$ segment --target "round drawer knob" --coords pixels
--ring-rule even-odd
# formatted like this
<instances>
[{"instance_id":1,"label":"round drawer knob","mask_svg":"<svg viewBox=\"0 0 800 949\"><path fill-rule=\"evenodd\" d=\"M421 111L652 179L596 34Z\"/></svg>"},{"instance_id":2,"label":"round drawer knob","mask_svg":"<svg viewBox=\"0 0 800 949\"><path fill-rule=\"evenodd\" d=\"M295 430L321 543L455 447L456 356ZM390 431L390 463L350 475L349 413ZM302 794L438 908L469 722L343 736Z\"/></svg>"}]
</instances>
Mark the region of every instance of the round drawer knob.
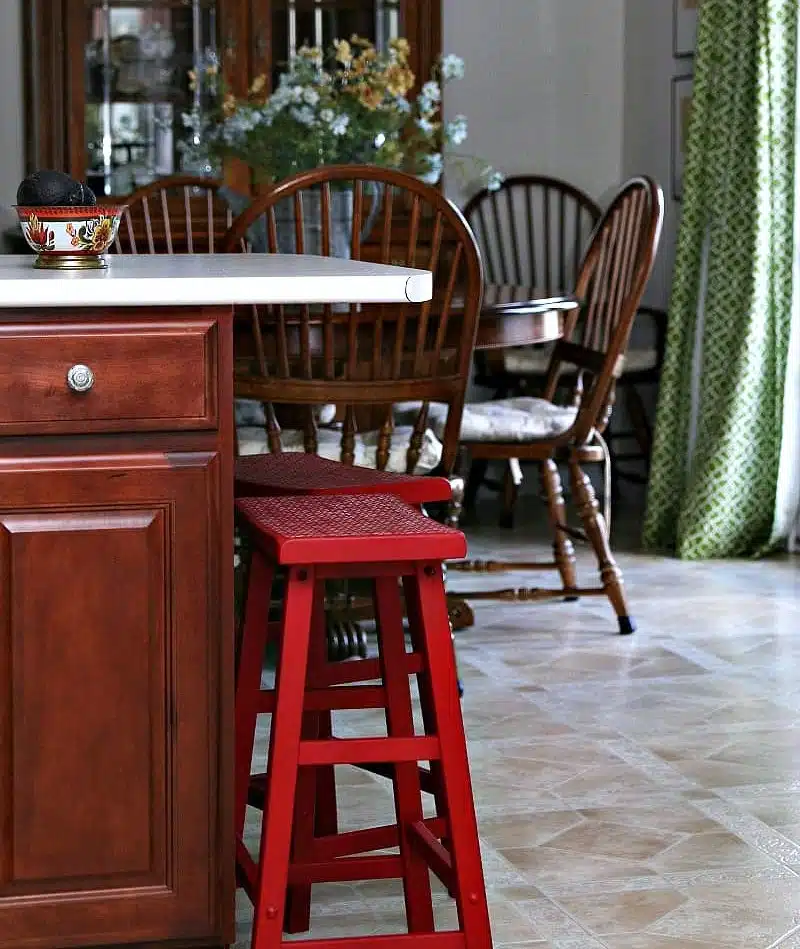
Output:
<instances>
[{"instance_id":1,"label":"round drawer knob","mask_svg":"<svg viewBox=\"0 0 800 949\"><path fill-rule=\"evenodd\" d=\"M79 364L70 368L67 374L67 383L70 389L77 393L81 393L89 391L93 387L94 381L94 377L93 373L89 367L84 365Z\"/></svg>"}]
</instances>

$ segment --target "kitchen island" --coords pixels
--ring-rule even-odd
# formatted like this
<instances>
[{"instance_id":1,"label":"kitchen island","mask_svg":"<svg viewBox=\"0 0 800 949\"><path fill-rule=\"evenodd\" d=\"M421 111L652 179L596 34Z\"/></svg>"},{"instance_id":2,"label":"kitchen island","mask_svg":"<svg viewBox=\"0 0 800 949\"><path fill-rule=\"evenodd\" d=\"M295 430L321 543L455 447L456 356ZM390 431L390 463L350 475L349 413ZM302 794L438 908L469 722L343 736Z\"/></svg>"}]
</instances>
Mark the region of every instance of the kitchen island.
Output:
<instances>
[{"instance_id":1,"label":"kitchen island","mask_svg":"<svg viewBox=\"0 0 800 949\"><path fill-rule=\"evenodd\" d=\"M0 949L120 945L221 946L234 940L233 813L233 389L232 306L251 303L420 302L431 298L431 276L428 272L333 259L250 255L114 257L108 270L71 273L33 270L30 255L0 258Z\"/></svg>"}]
</instances>

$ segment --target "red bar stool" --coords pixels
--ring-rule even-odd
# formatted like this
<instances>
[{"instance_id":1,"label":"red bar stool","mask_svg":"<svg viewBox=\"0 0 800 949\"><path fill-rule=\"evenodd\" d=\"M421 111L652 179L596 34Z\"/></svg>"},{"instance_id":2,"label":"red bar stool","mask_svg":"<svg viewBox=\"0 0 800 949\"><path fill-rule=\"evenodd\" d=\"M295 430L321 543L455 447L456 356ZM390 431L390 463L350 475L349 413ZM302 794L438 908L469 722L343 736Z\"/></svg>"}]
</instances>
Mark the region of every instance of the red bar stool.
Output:
<instances>
[{"instance_id":1,"label":"red bar stool","mask_svg":"<svg viewBox=\"0 0 800 949\"><path fill-rule=\"evenodd\" d=\"M237 873L254 904L253 949L274 949L281 944L285 902L291 887L308 887L317 882L400 877L403 882L409 935L344 939L342 947L398 947L422 936L444 949L487 949L492 945L441 566L443 561L466 555L464 535L430 520L392 495L243 498L236 505L253 538L253 558L236 696L236 795ZM381 685L345 685L325 679L321 585L326 579L373 578L379 635L379 659L352 663L355 682L377 675ZM335 764L364 764L390 762L397 824L345 833L319 831L329 814L320 814L317 774ZM273 713L265 791L259 863L253 861L242 839L257 713ZM384 708L388 737L339 739L320 732L314 713L363 708ZM275 690L261 690L261 659L271 630L267 621L272 579L278 566L287 569ZM435 933L429 871L433 871L456 897L460 929L451 933ZM421 761L429 761L443 796L435 818L423 819ZM419 676L425 734L415 735L409 676ZM404 586L413 650L406 654L399 581ZM335 940L310 940L312 949L330 949ZM396 855L370 853L394 846L400 847Z\"/></svg>"},{"instance_id":2,"label":"red bar stool","mask_svg":"<svg viewBox=\"0 0 800 949\"><path fill-rule=\"evenodd\" d=\"M392 494L414 505L450 501L452 491L450 482L443 477L400 474L336 462L311 453L299 452L276 453L241 456L235 461L235 493L237 497L320 494Z\"/></svg>"}]
</instances>

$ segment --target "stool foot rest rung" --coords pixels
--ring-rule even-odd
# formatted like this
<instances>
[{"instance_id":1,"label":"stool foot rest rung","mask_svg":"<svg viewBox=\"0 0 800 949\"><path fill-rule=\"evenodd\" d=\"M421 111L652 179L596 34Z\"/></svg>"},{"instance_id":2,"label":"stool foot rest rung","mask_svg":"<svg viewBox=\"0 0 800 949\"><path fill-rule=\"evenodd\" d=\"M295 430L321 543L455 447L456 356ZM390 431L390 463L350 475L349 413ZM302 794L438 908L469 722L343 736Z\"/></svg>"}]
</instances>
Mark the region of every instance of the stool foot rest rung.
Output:
<instances>
[{"instance_id":1,"label":"stool foot rest rung","mask_svg":"<svg viewBox=\"0 0 800 949\"><path fill-rule=\"evenodd\" d=\"M307 690L304 709L311 712L342 710L379 709L385 707L386 695L384 686L350 685L352 686L334 686L329 688ZM259 714L273 713L275 705L275 690L262 690L258 696L257 709Z\"/></svg>"},{"instance_id":2,"label":"stool foot rest rung","mask_svg":"<svg viewBox=\"0 0 800 949\"><path fill-rule=\"evenodd\" d=\"M356 937L339 937L328 939L301 939L302 949L466 949L466 938L464 933L456 931L446 931L444 932L424 933L420 932L391 935L375 935ZM294 946L297 942L285 943Z\"/></svg>"},{"instance_id":3,"label":"stool foot rest rung","mask_svg":"<svg viewBox=\"0 0 800 949\"><path fill-rule=\"evenodd\" d=\"M298 764L302 766L373 763L378 758L385 756L396 763L440 760L441 755L439 738L435 736L406 738L352 738L320 741L308 740L300 741Z\"/></svg>"},{"instance_id":4,"label":"stool foot rest rung","mask_svg":"<svg viewBox=\"0 0 800 949\"><path fill-rule=\"evenodd\" d=\"M377 879L400 879L403 875L403 865L400 855L367 855L365 856L349 856L330 861L295 863L289 868L288 880L290 884L313 884L327 882L350 882Z\"/></svg>"},{"instance_id":5,"label":"stool foot rest rung","mask_svg":"<svg viewBox=\"0 0 800 949\"><path fill-rule=\"evenodd\" d=\"M312 847L312 858L316 861L331 859L395 847L399 845L399 831L396 824L391 824L328 835L314 839ZM424 819L423 824L433 837L441 839L447 832L446 821L441 817Z\"/></svg>"},{"instance_id":6,"label":"stool foot rest rung","mask_svg":"<svg viewBox=\"0 0 800 949\"><path fill-rule=\"evenodd\" d=\"M441 842L424 821L413 823L408 829L408 834L412 847L422 855L431 870L448 890L452 889L455 883L451 856Z\"/></svg>"}]
</instances>

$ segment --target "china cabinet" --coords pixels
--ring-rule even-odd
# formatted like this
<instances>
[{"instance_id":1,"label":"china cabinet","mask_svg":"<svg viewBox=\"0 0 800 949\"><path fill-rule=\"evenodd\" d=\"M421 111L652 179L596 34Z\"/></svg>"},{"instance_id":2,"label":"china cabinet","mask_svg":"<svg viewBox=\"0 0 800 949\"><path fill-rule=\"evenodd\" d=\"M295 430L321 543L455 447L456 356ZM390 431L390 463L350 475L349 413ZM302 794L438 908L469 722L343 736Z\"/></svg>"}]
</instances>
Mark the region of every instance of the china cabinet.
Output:
<instances>
[{"instance_id":1,"label":"china cabinet","mask_svg":"<svg viewBox=\"0 0 800 949\"><path fill-rule=\"evenodd\" d=\"M441 0L25 0L26 136L28 169L51 167L65 170L90 184L99 196L125 195L156 178L179 172L202 173L204 169L188 165L185 150L194 134L181 118L194 106L202 108L188 74L211 54L216 54L229 89L242 95L256 75L265 74L273 84L296 48L306 42L317 45L356 33L371 38L380 48L394 36L407 36L412 48L412 68L423 82L441 50ZM227 170L228 180L242 190L249 187L247 170L233 167Z\"/></svg>"}]
</instances>

